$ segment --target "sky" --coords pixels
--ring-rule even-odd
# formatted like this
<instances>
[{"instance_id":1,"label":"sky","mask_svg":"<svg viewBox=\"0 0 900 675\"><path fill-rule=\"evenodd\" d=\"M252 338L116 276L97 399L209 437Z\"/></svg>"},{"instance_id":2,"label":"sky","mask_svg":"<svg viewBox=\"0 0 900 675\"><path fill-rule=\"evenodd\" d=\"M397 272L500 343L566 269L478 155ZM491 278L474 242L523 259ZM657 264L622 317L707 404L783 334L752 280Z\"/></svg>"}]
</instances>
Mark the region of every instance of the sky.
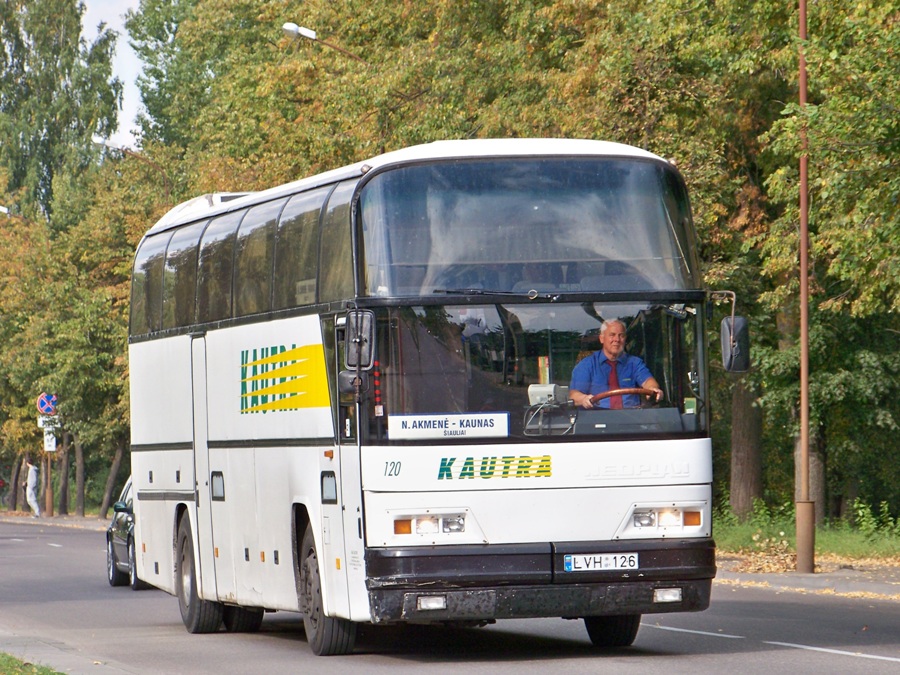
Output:
<instances>
[{"instance_id":1,"label":"sky","mask_svg":"<svg viewBox=\"0 0 900 675\"><path fill-rule=\"evenodd\" d=\"M123 83L123 107L119 114L118 131L109 139L110 143L120 147L134 148L135 142L132 132L136 126L134 122L140 107L140 95L136 85L136 80L141 70L141 62L128 44L128 37L124 25L124 15L128 9L138 10L139 0L84 0L86 7L85 13L82 18L82 36L90 42L97 38L97 25L102 22L119 34L116 44L116 53L113 64L113 72Z\"/></svg>"}]
</instances>

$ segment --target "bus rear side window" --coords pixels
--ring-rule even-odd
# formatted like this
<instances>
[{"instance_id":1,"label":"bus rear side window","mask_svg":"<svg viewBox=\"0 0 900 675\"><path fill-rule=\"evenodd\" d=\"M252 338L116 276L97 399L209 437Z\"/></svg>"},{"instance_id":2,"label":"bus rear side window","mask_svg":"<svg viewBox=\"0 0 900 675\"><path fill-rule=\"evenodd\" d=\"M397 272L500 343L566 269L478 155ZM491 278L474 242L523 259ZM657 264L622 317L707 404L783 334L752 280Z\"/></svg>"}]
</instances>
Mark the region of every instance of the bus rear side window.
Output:
<instances>
[{"instance_id":1,"label":"bus rear side window","mask_svg":"<svg viewBox=\"0 0 900 675\"><path fill-rule=\"evenodd\" d=\"M274 290L274 309L282 309L316 303L316 279L318 263L318 238L321 209L331 188L326 187L293 196L282 213L278 228L275 255Z\"/></svg>"},{"instance_id":2,"label":"bus rear side window","mask_svg":"<svg viewBox=\"0 0 900 675\"><path fill-rule=\"evenodd\" d=\"M130 331L132 335L139 335L159 330L161 326L162 310L163 267L166 248L171 233L166 233L145 239L137 253L135 258L132 288Z\"/></svg>"},{"instance_id":3,"label":"bus rear side window","mask_svg":"<svg viewBox=\"0 0 900 675\"><path fill-rule=\"evenodd\" d=\"M173 234L167 250L163 291L163 328L171 328L189 326L194 322L197 264L197 252L199 240L207 221L203 221L178 230Z\"/></svg>"},{"instance_id":4,"label":"bus rear side window","mask_svg":"<svg viewBox=\"0 0 900 675\"><path fill-rule=\"evenodd\" d=\"M272 264L276 222L286 200L280 200L252 208L244 219L239 230L236 243L234 288L235 298L235 317L269 311L271 307L271 288Z\"/></svg>"},{"instance_id":5,"label":"bus rear side window","mask_svg":"<svg viewBox=\"0 0 900 675\"><path fill-rule=\"evenodd\" d=\"M200 245L199 256L197 294L197 322L203 323L227 319L232 316L232 279L235 233L246 211L241 211L223 215L211 221L204 234Z\"/></svg>"}]
</instances>

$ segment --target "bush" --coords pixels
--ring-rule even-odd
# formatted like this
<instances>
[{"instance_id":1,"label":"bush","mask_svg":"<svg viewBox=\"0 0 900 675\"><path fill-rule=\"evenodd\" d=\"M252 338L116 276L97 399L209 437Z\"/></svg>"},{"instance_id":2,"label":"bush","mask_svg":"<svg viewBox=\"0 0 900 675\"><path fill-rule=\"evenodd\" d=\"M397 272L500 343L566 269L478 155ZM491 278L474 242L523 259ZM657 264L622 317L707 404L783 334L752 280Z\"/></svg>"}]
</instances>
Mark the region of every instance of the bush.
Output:
<instances>
[{"instance_id":1,"label":"bush","mask_svg":"<svg viewBox=\"0 0 900 675\"><path fill-rule=\"evenodd\" d=\"M717 508L713 515L715 540L720 551L738 553L755 558L769 558L787 563L789 557L795 550L796 523L794 505L789 503L772 509L761 501L756 501L751 515L741 522L729 509ZM887 503L883 502L876 513L866 504L858 500L854 504L855 522L837 521L816 528L816 554L855 559L871 558L896 560L900 553L900 518L892 517Z\"/></svg>"}]
</instances>

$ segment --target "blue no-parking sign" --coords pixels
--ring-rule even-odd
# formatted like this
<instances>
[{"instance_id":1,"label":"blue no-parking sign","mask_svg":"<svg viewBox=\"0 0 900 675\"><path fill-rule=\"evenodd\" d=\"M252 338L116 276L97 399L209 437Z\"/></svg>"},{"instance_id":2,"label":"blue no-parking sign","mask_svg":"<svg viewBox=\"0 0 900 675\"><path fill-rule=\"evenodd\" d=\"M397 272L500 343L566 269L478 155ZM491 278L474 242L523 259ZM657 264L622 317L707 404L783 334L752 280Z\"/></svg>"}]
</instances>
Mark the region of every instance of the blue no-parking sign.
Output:
<instances>
[{"instance_id":1,"label":"blue no-parking sign","mask_svg":"<svg viewBox=\"0 0 900 675\"><path fill-rule=\"evenodd\" d=\"M37 408L40 414L45 415L55 415L57 411L56 409L57 397L58 396L46 393L41 393L37 400Z\"/></svg>"}]
</instances>

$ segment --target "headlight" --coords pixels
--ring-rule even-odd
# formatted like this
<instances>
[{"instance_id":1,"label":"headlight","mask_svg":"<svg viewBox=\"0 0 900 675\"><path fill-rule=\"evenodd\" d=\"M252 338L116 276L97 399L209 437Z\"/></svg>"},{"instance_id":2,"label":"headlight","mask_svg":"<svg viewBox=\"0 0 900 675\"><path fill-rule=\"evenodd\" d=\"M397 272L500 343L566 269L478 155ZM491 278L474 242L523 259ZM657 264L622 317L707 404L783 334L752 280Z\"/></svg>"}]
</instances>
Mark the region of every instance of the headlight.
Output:
<instances>
[{"instance_id":1,"label":"headlight","mask_svg":"<svg viewBox=\"0 0 900 675\"><path fill-rule=\"evenodd\" d=\"M644 530L661 530L700 527L703 523L702 510L697 507L678 508L670 507L653 508L641 507L633 510L631 519L633 528Z\"/></svg>"},{"instance_id":2,"label":"headlight","mask_svg":"<svg viewBox=\"0 0 900 675\"><path fill-rule=\"evenodd\" d=\"M437 533L439 530L439 519L436 517L417 517L415 520L415 533L421 535L429 535Z\"/></svg>"},{"instance_id":3,"label":"headlight","mask_svg":"<svg viewBox=\"0 0 900 675\"><path fill-rule=\"evenodd\" d=\"M412 516L406 515L396 517L393 522L393 531L395 535L409 535L414 533L417 535L428 536L440 533L451 534L464 533L466 529L466 514L457 514L437 515L425 514Z\"/></svg>"}]
</instances>

